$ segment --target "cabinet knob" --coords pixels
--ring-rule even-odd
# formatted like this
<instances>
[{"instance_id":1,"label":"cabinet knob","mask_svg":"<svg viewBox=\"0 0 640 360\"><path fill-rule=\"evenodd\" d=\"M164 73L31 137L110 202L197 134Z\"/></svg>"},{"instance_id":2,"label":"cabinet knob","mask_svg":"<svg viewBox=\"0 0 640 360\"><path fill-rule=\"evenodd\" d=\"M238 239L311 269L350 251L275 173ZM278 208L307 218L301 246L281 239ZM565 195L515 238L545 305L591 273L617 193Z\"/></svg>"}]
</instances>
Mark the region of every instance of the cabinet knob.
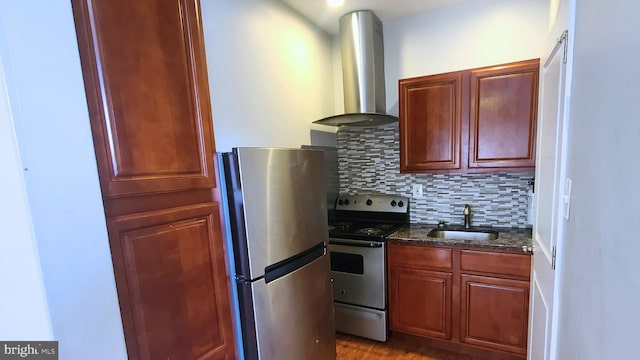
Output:
<instances>
[{"instance_id":1,"label":"cabinet knob","mask_svg":"<svg viewBox=\"0 0 640 360\"><path fill-rule=\"evenodd\" d=\"M528 253L533 252L534 247L533 246L529 246L523 245L521 248L524 253Z\"/></svg>"}]
</instances>

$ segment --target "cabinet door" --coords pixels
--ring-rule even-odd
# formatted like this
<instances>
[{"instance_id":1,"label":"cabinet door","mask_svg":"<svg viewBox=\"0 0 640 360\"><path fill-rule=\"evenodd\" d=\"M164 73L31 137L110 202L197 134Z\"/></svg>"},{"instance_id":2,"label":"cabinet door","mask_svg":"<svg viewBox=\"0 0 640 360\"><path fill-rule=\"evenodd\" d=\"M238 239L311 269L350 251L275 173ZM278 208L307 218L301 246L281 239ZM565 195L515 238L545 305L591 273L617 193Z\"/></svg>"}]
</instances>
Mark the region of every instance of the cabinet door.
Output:
<instances>
[{"instance_id":1,"label":"cabinet door","mask_svg":"<svg viewBox=\"0 0 640 360\"><path fill-rule=\"evenodd\" d=\"M399 169L403 172L412 172L428 170L450 170L461 169L461 139L462 73L450 73L446 74L409 79L404 79L399 81L400 155L401 164Z\"/></svg>"},{"instance_id":2,"label":"cabinet door","mask_svg":"<svg viewBox=\"0 0 640 360\"><path fill-rule=\"evenodd\" d=\"M539 60L531 60L517 63L502 65L494 67L472 70L470 77L470 86L469 152L468 163L468 168L535 168L535 137L537 110Z\"/></svg>"},{"instance_id":3,"label":"cabinet door","mask_svg":"<svg viewBox=\"0 0 640 360\"><path fill-rule=\"evenodd\" d=\"M428 336L451 340L451 312L452 290L452 274L448 273L404 268L400 267L391 267L389 273L389 294L390 326L392 330L418 335Z\"/></svg>"},{"instance_id":4,"label":"cabinet door","mask_svg":"<svg viewBox=\"0 0 640 360\"><path fill-rule=\"evenodd\" d=\"M117 285L127 343L129 359L224 359L229 352L228 345L232 342L227 320L230 311L226 286L224 256L209 239L221 237L219 210L217 203L209 203L117 217L108 220L111 249L115 271L118 277Z\"/></svg>"},{"instance_id":5,"label":"cabinet door","mask_svg":"<svg viewBox=\"0 0 640 360\"><path fill-rule=\"evenodd\" d=\"M524 355L526 355L529 296L529 281L523 281L462 274L461 279L461 342Z\"/></svg>"},{"instance_id":6,"label":"cabinet door","mask_svg":"<svg viewBox=\"0 0 640 360\"><path fill-rule=\"evenodd\" d=\"M111 198L123 195L164 192L198 188L211 188L214 184L212 167L213 141L206 68L200 25L198 2L193 0L159 1L104 0L73 0L76 22L93 131L96 156L100 158L99 167L103 196Z\"/></svg>"}]
</instances>

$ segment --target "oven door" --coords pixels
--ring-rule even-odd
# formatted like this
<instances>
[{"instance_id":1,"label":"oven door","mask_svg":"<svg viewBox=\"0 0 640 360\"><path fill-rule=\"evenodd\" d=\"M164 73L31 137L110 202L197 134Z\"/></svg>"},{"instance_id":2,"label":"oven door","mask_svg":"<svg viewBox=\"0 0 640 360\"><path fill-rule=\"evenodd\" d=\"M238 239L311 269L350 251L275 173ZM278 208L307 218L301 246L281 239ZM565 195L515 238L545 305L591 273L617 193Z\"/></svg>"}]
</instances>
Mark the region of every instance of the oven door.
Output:
<instances>
[{"instance_id":1,"label":"oven door","mask_svg":"<svg viewBox=\"0 0 640 360\"><path fill-rule=\"evenodd\" d=\"M329 251L331 263L332 276L334 280L333 287L334 301L382 310L386 309L386 244L380 242L344 239L329 239Z\"/></svg>"}]
</instances>

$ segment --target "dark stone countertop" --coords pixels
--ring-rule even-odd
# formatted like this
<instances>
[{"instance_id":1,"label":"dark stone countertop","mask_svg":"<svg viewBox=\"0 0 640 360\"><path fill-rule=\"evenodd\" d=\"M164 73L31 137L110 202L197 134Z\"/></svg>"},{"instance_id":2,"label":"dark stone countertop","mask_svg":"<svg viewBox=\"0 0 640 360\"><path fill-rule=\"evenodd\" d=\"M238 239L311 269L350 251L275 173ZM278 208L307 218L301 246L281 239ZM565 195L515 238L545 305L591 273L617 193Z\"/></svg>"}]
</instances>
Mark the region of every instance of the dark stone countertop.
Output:
<instances>
[{"instance_id":1,"label":"dark stone countertop","mask_svg":"<svg viewBox=\"0 0 640 360\"><path fill-rule=\"evenodd\" d=\"M531 228L476 228L480 230L491 230L499 232L498 238L494 240L479 241L473 240L462 240L438 238L431 237L427 235L432 229L437 228L437 225L417 224L408 224L388 236L387 239L391 241L395 241L418 242L433 245L458 246L499 249L506 250L522 250L522 246L532 246L532 232ZM456 228L448 227L446 229L456 230Z\"/></svg>"}]
</instances>

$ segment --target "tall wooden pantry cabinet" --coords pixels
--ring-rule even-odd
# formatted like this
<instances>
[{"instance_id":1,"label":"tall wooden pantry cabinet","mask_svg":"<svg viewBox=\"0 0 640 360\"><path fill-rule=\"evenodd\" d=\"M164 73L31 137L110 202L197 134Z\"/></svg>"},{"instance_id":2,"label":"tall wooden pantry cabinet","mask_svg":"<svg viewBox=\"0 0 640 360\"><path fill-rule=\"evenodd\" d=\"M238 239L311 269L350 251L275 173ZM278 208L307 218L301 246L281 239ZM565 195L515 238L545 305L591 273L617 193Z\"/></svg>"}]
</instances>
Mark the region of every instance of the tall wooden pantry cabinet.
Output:
<instances>
[{"instance_id":1,"label":"tall wooden pantry cabinet","mask_svg":"<svg viewBox=\"0 0 640 360\"><path fill-rule=\"evenodd\" d=\"M236 359L222 233L217 173L213 161L214 141L199 4L198 0L72 0L94 143L107 222L110 245L129 359Z\"/></svg>"}]
</instances>

